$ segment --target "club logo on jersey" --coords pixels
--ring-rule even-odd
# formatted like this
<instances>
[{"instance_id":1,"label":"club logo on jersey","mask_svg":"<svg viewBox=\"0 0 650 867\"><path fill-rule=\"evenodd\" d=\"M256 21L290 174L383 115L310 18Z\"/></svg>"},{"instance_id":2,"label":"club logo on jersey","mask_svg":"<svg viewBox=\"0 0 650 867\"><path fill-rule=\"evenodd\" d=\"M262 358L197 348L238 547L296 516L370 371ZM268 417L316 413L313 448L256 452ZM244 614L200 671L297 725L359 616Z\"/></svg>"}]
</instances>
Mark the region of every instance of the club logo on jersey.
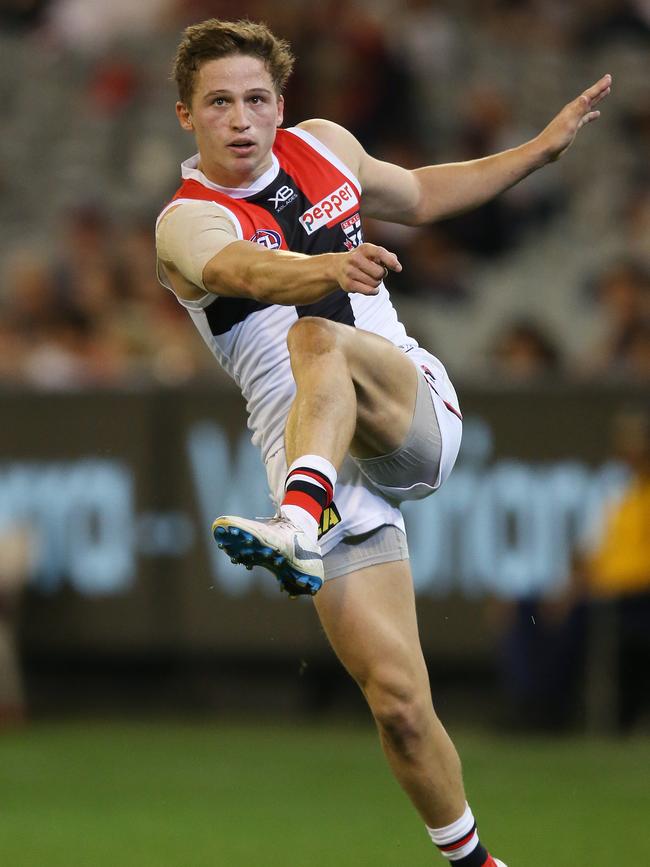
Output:
<instances>
[{"instance_id":1,"label":"club logo on jersey","mask_svg":"<svg viewBox=\"0 0 650 867\"><path fill-rule=\"evenodd\" d=\"M261 245L270 250L277 249L281 247L282 240L280 234L276 231L265 229L260 229L255 232L253 236L249 239L250 241Z\"/></svg>"},{"instance_id":2,"label":"club logo on jersey","mask_svg":"<svg viewBox=\"0 0 650 867\"><path fill-rule=\"evenodd\" d=\"M335 526L340 523L341 517L334 502L332 502L323 512L318 529L318 537L319 539Z\"/></svg>"},{"instance_id":3,"label":"club logo on jersey","mask_svg":"<svg viewBox=\"0 0 650 867\"><path fill-rule=\"evenodd\" d=\"M274 196L267 199L267 201L272 202L276 211L281 211L297 198L297 194L291 187L284 185L277 190Z\"/></svg>"},{"instance_id":4,"label":"club logo on jersey","mask_svg":"<svg viewBox=\"0 0 650 867\"><path fill-rule=\"evenodd\" d=\"M298 220L309 236L320 228L335 221L337 217L341 216L360 204L356 193L350 183L346 182L338 189L334 191L304 212Z\"/></svg>"},{"instance_id":5,"label":"club logo on jersey","mask_svg":"<svg viewBox=\"0 0 650 867\"><path fill-rule=\"evenodd\" d=\"M360 213L358 212L341 223L341 227L345 233L346 239L344 243L347 250L349 251L360 245L363 241Z\"/></svg>"}]
</instances>

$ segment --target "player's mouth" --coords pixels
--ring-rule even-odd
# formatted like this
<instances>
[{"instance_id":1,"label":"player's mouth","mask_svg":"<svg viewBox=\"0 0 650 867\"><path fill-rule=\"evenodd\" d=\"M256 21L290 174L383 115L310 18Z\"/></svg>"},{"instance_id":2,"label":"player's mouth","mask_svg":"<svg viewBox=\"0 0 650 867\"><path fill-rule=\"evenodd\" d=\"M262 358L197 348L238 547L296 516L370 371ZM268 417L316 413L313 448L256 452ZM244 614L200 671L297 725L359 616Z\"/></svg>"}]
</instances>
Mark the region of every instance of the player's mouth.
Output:
<instances>
[{"instance_id":1,"label":"player's mouth","mask_svg":"<svg viewBox=\"0 0 650 867\"><path fill-rule=\"evenodd\" d=\"M252 153L256 145L251 139L238 139L228 143L228 149L240 156L247 156Z\"/></svg>"}]
</instances>

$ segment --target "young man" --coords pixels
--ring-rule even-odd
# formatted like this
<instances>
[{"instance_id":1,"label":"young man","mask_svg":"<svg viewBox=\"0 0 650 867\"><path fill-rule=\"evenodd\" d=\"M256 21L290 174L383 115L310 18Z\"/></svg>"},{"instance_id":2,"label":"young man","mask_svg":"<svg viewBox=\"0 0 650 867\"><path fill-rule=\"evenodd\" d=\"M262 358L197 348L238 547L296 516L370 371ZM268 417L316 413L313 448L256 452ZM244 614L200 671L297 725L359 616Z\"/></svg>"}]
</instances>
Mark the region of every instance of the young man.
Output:
<instances>
[{"instance_id":1,"label":"young man","mask_svg":"<svg viewBox=\"0 0 650 867\"><path fill-rule=\"evenodd\" d=\"M611 80L607 75L570 104L534 139L520 147L477 161L407 170L373 159L347 130L325 120L310 120L283 131L283 89L294 63L287 44L256 23L207 21L185 30L173 67L180 94L176 109L181 127L195 135L199 154L182 164L183 182L173 201L162 212L157 225L158 268L162 283L174 291L223 367L234 377L246 399L253 439L261 448L279 513L268 521L222 516L212 526L217 540L235 562L269 567L290 595L315 594L315 607L334 650L361 688L373 713L390 767L425 822L434 843L456 867L504 867L481 845L463 787L459 757L434 711L417 629L413 588L399 502L431 495L451 472L460 444L462 420L456 395L441 363L410 339L396 316L383 281L389 272L402 269L395 254L362 240L361 214L411 225L422 224L476 207L559 156L570 146L580 128L599 116L594 106L609 93Z\"/></svg>"}]
</instances>

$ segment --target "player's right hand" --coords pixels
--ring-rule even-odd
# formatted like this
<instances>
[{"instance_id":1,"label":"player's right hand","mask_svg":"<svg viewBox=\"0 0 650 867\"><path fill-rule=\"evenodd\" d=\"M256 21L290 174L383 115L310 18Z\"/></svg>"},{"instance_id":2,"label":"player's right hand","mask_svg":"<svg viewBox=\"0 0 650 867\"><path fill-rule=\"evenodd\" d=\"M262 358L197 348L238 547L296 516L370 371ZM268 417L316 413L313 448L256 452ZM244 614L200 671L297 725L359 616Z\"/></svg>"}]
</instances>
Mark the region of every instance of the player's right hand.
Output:
<instances>
[{"instance_id":1,"label":"player's right hand","mask_svg":"<svg viewBox=\"0 0 650 867\"><path fill-rule=\"evenodd\" d=\"M402 267L396 255L381 247L368 243L364 243L347 253L338 254L338 269L336 279L343 290L349 293L358 293L366 295L377 295L380 285L390 271L400 272Z\"/></svg>"}]
</instances>

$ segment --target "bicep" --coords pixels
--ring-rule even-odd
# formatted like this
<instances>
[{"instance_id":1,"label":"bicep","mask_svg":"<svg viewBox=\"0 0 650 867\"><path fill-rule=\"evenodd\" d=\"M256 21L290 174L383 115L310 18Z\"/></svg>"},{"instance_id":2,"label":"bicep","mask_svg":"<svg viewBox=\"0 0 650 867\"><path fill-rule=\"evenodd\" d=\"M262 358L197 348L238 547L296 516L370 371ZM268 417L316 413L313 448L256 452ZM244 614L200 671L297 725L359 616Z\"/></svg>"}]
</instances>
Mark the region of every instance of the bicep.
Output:
<instances>
[{"instance_id":1,"label":"bicep","mask_svg":"<svg viewBox=\"0 0 650 867\"><path fill-rule=\"evenodd\" d=\"M359 172L360 180L363 186L363 200L362 211L365 216L388 221L412 225L417 222L417 215L420 198L420 186L416 176L413 172L402 167L376 159L364 153Z\"/></svg>"}]
</instances>

